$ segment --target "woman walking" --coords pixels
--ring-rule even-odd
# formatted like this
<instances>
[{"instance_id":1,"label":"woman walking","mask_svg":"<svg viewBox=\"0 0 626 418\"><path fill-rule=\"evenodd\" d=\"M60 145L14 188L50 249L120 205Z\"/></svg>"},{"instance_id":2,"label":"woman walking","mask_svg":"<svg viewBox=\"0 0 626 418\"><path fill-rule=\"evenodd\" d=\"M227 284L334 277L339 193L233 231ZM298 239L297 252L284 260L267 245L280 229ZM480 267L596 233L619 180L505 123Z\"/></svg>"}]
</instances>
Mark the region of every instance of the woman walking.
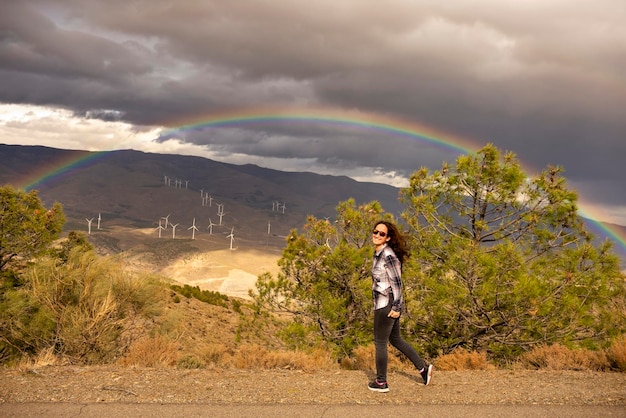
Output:
<instances>
[{"instance_id":1,"label":"woman walking","mask_svg":"<svg viewBox=\"0 0 626 418\"><path fill-rule=\"evenodd\" d=\"M389 343L409 358L421 375L426 386L430 383L432 374L433 366L424 361L410 344L403 340L400 334L400 317L403 306L402 282L401 277L402 262L408 255L404 240L398 229L392 222L380 221L373 227L372 240L375 247L372 269L372 284L374 307L374 339L375 347L376 379L367 385L370 390L381 392L389 392L387 380L388 352L387 347Z\"/></svg>"}]
</instances>

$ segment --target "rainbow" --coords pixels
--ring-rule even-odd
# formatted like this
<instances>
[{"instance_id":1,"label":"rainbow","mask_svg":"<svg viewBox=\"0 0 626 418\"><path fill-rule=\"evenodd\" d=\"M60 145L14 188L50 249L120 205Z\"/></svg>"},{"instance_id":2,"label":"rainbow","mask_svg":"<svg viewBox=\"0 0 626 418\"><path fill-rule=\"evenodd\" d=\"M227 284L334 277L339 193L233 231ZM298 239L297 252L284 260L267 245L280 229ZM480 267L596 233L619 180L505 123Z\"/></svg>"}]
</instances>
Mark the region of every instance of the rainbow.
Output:
<instances>
[{"instance_id":1,"label":"rainbow","mask_svg":"<svg viewBox=\"0 0 626 418\"><path fill-rule=\"evenodd\" d=\"M294 123L332 127L357 129L369 132L376 132L417 141L459 154L472 153L481 147L478 143L467 138L458 137L413 121L408 121L380 114L338 109L321 108L311 109L275 108L263 108L214 113L208 116L200 115L182 120L172 121L166 124L167 128L162 132L161 139L172 138L183 134L187 131L208 129ZM24 184L23 189L31 189L101 157L110 151L83 154L68 161L58 161L54 166L39 170ZM591 221L594 230L601 231L616 242L621 253L626 253L626 234L596 220L591 214L591 210L579 200L580 215ZM532 171L525 167L526 172Z\"/></svg>"},{"instance_id":2,"label":"rainbow","mask_svg":"<svg viewBox=\"0 0 626 418\"><path fill-rule=\"evenodd\" d=\"M596 220L597 218L595 215L591 214L589 209L581 202L579 202L579 214L584 218L590 220L591 224L591 231L594 235L598 235L599 232L607 236L617 243L617 250L626 255L626 233L622 232L618 229Z\"/></svg>"},{"instance_id":3,"label":"rainbow","mask_svg":"<svg viewBox=\"0 0 626 418\"><path fill-rule=\"evenodd\" d=\"M35 171L30 173L24 178L17 182L17 187L25 191L35 189L51 181L56 180L64 176L91 164L93 162L102 158L111 151L99 151L95 152L79 151L75 151L67 154L63 153L63 157L55 159L51 159L48 163L41 166Z\"/></svg>"},{"instance_id":4,"label":"rainbow","mask_svg":"<svg viewBox=\"0 0 626 418\"><path fill-rule=\"evenodd\" d=\"M164 139L186 131L214 128L255 126L273 124L284 124L295 123L322 126L350 128L384 133L420 141L459 154L467 154L479 148L477 144L465 138L457 137L421 124L379 114L328 108L299 110L291 108L266 108L262 110L233 111L212 114L209 118L203 117L189 118L168 124L171 128L163 132Z\"/></svg>"}]
</instances>

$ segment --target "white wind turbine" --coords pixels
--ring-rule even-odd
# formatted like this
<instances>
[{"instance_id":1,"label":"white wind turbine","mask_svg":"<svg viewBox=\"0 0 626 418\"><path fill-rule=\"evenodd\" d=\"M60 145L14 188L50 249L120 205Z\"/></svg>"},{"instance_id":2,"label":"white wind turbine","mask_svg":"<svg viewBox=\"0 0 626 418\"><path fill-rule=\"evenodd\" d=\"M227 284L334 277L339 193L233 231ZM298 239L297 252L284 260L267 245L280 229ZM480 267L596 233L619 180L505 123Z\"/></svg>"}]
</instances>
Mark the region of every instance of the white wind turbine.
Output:
<instances>
[{"instance_id":1,"label":"white wind turbine","mask_svg":"<svg viewBox=\"0 0 626 418\"><path fill-rule=\"evenodd\" d=\"M192 226L187 230L192 230L192 240L195 240L195 232L199 230L198 229L195 224L195 218L193 218L193 221Z\"/></svg>"},{"instance_id":2,"label":"white wind turbine","mask_svg":"<svg viewBox=\"0 0 626 418\"><path fill-rule=\"evenodd\" d=\"M282 212L284 215L286 207L286 203L283 203L282 206Z\"/></svg>"},{"instance_id":3,"label":"white wind turbine","mask_svg":"<svg viewBox=\"0 0 626 418\"><path fill-rule=\"evenodd\" d=\"M271 231L271 226L270 221L268 221L267 230L267 234L270 235Z\"/></svg>"},{"instance_id":4,"label":"white wind turbine","mask_svg":"<svg viewBox=\"0 0 626 418\"><path fill-rule=\"evenodd\" d=\"M209 219L209 224L207 228L209 229L209 232L212 236L213 230L213 226L217 224L214 224L210 218Z\"/></svg>"},{"instance_id":5,"label":"white wind turbine","mask_svg":"<svg viewBox=\"0 0 626 418\"><path fill-rule=\"evenodd\" d=\"M211 195L207 193L208 203L210 208L212 205L212 201L213 199Z\"/></svg>"},{"instance_id":6,"label":"white wind turbine","mask_svg":"<svg viewBox=\"0 0 626 418\"><path fill-rule=\"evenodd\" d=\"M229 238L230 238L230 250L233 250L234 232L234 225L231 230L231 233L226 237Z\"/></svg>"},{"instance_id":7,"label":"white wind turbine","mask_svg":"<svg viewBox=\"0 0 626 418\"><path fill-rule=\"evenodd\" d=\"M157 229L158 231L158 237L161 238L162 230L166 229L162 226L161 221L160 219L159 222Z\"/></svg>"},{"instance_id":8,"label":"white wind turbine","mask_svg":"<svg viewBox=\"0 0 626 418\"><path fill-rule=\"evenodd\" d=\"M101 213L98 214L97 223L97 229L100 230L101 218Z\"/></svg>"},{"instance_id":9,"label":"white wind turbine","mask_svg":"<svg viewBox=\"0 0 626 418\"><path fill-rule=\"evenodd\" d=\"M165 217L161 217L162 220L165 220L165 224L164 229L167 229L168 225L169 219L170 214L169 214Z\"/></svg>"},{"instance_id":10,"label":"white wind turbine","mask_svg":"<svg viewBox=\"0 0 626 418\"><path fill-rule=\"evenodd\" d=\"M176 225L171 224L169 225L172 225L172 231L173 229L172 238L175 239L175 235L176 227L180 224L174 224Z\"/></svg>"},{"instance_id":11,"label":"white wind turbine","mask_svg":"<svg viewBox=\"0 0 626 418\"><path fill-rule=\"evenodd\" d=\"M91 228L92 222L94 219L95 218L87 219L86 217L86 219L88 223L88 235L92 234L91 233Z\"/></svg>"},{"instance_id":12,"label":"white wind turbine","mask_svg":"<svg viewBox=\"0 0 626 418\"><path fill-rule=\"evenodd\" d=\"M222 219L225 214L224 211L224 204L218 204L218 209L217 214L219 217L219 224L221 227L222 223Z\"/></svg>"}]
</instances>

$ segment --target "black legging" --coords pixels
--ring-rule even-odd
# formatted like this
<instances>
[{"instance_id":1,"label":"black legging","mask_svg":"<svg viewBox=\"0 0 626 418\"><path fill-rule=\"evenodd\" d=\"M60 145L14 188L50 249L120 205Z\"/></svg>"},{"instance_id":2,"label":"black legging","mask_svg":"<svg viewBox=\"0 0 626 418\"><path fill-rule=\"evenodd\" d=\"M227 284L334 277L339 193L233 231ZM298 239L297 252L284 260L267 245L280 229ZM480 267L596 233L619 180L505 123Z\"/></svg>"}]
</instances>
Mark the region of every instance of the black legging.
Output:
<instances>
[{"instance_id":1,"label":"black legging","mask_svg":"<svg viewBox=\"0 0 626 418\"><path fill-rule=\"evenodd\" d=\"M388 352L387 348L388 342L402 353L413 363L417 370L422 370L426 365L425 361L418 355L414 348L401 337L400 332L400 318L392 318L388 317L391 307L391 302L387 307L375 310L374 317L374 340L376 352L375 360L376 366L377 380L381 382L386 382L387 376L388 356Z\"/></svg>"}]
</instances>

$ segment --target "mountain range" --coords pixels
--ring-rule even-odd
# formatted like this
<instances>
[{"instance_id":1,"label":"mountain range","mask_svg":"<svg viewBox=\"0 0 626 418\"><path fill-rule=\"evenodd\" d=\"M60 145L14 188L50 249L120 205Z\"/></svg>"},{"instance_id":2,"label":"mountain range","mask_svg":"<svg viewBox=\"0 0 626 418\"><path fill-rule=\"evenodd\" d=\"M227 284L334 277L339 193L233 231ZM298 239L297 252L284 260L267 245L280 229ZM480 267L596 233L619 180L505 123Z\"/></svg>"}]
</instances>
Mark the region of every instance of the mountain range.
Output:
<instances>
[{"instance_id":1,"label":"mountain range","mask_svg":"<svg viewBox=\"0 0 626 418\"><path fill-rule=\"evenodd\" d=\"M192 238L194 219L197 228L196 237L209 233L211 223L215 234L229 234L233 228L240 244L243 240L267 242L267 237L285 237L292 228L302 228L308 215L332 219L336 216L336 207L339 202L353 197L357 204L378 200L386 211L398 215L401 209L398 199L398 188L382 184L358 182L349 178L298 172L284 172L251 165L233 165L193 156L154 154L131 150L96 152L66 150L37 146L0 145L0 184L10 184L15 187L35 189L47 207L56 201L62 204L67 218L66 229L88 231L88 220L93 218L92 227L101 219L101 226L152 229L156 237L160 221L164 226L166 216L169 225L178 224L176 238ZM171 225L167 233L172 234Z\"/></svg>"},{"instance_id":2,"label":"mountain range","mask_svg":"<svg viewBox=\"0 0 626 418\"><path fill-rule=\"evenodd\" d=\"M100 228L121 228L140 229L156 238L160 232L181 239L191 239L213 234L226 236L232 232L238 244L254 246L271 244L277 247L284 245L284 238L291 229L302 227L310 214L318 218L334 219L338 202L352 198L359 204L378 200L385 210L397 216L404 209L398 198L399 188L377 183L358 182L345 176L334 176L300 172L285 172L252 165L238 165L223 163L200 157L146 153L133 150L98 152L59 149L39 146L0 145L0 184L9 184L21 188L37 189L40 197L47 206L58 200L63 206L67 219L66 230L88 231L90 219L92 231L100 224ZM608 228L626 235L626 226L603 224L587 220L589 227L600 241L609 237L602 229ZM615 245L616 253L625 261L626 253L623 247ZM158 231L159 225L165 225L165 217L170 229ZM175 232L170 226L178 224Z\"/></svg>"}]
</instances>

